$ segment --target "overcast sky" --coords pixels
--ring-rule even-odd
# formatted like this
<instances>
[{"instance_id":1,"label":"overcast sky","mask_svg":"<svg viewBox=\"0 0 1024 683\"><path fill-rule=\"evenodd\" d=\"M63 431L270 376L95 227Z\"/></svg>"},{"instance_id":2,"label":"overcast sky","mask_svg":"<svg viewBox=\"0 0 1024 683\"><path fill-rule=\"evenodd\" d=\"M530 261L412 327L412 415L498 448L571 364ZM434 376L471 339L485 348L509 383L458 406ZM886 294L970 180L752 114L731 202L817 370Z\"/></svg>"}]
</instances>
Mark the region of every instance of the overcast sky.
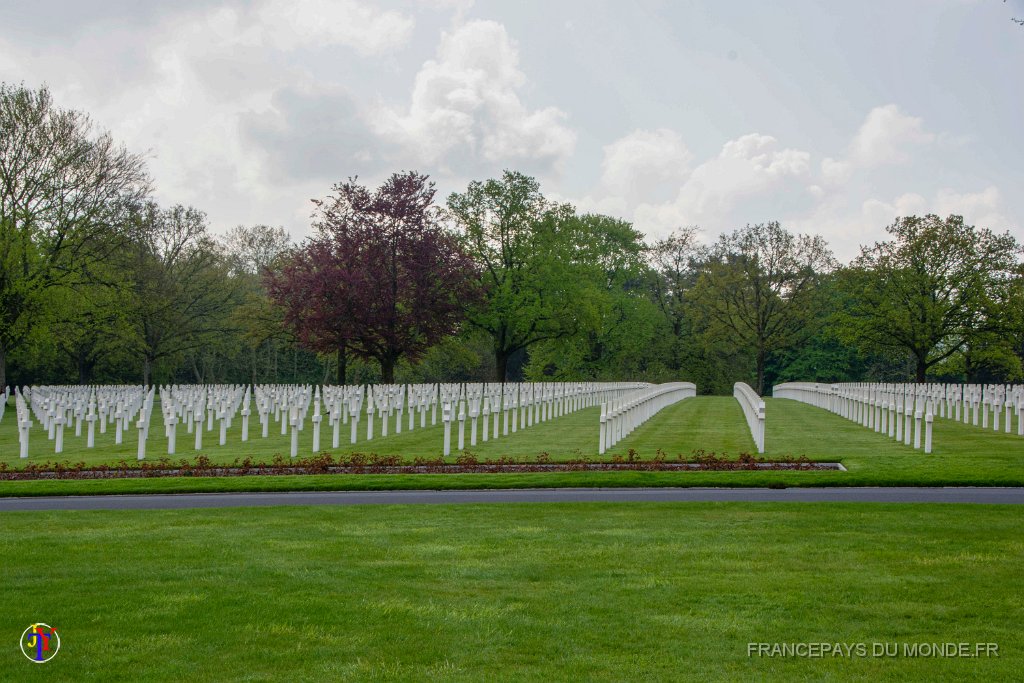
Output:
<instances>
[{"instance_id":1,"label":"overcast sky","mask_svg":"<svg viewBox=\"0 0 1024 683\"><path fill-rule=\"evenodd\" d=\"M724 231L776 218L793 231L821 233L844 261L878 238L897 214L962 213L970 222L1024 236L1024 29L1010 20L1024 15L1024 0L866 0L862 2L642 2L425 0L404 2L357 0L180 0L158 3L129 0L0 0L0 80L50 87L59 105L84 110L133 150L147 153L159 202L191 204L207 212L215 232L254 222L285 226L297 240L308 232L311 198L328 195L332 184L355 174L373 184L395 170L415 169L433 176L442 199L468 182L515 168L539 177L545 195L630 220L653 240L682 225L699 225L707 241Z\"/></svg>"}]
</instances>

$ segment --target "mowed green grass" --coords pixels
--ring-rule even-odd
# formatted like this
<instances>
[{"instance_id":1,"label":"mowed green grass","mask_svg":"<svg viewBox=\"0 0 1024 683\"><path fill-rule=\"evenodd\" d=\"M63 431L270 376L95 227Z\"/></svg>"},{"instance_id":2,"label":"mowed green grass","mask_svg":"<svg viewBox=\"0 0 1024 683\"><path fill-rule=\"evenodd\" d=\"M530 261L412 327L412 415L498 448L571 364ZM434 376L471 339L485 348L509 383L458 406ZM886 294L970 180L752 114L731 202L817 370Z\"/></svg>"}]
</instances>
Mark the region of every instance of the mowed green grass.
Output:
<instances>
[{"instance_id":1,"label":"mowed green grass","mask_svg":"<svg viewBox=\"0 0 1024 683\"><path fill-rule=\"evenodd\" d=\"M274 681L281 680L454 681L967 680L1015 680L1024 668L1024 608L1019 587L1024 557L1024 511L1012 505L730 504L576 504L318 507L203 510L5 513L0 528L4 589L0 681ZM999 658L750 658L748 642L904 643L997 643ZM23 628L39 620L57 628L63 642L58 656L43 667L26 661L14 645Z\"/></svg>"},{"instance_id":2,"label":"mowed green grass","mask_svg":"<svg viewBox=\"0 0 1024 683\"><path fill-rule=\"evenodd\" d=\"M484 442L482 418L478 420L478 444L471 447L471 421L467 419L464 428L464 446L481 458L532 457L544 452L561 459L595 455L598 449L599 408L592 407L551 420L535 424ZM367 417L363 414L358 423L357 444L351 444L350 424L341 424L338 449L333 448L333 429L325 419L321 426L320 451L342 456L354 453L398 454L410 459L417 457L435 458L443 454L443 425L438 413L438 424L431 425L429 412L423 428L417 413L414 430L408 430L408 415L403 416L401 433L395 431L396 415L388 421L388 436L382 436L381 420L375 418L373 439L367 440ZM195 437L179 424L176 431L176 453L173 458L191 458L201 453L218 463L248 458L270 462L275 455L290 457L291 435L282 435L279 424L272 421L266 439L257 418L250 418L249 441L241 442L242 420L237 416L228 431L226 445L219 446L219 424L215 419L213 431L204 431L201 451L195 450ZM34 420L30 435L30 459L39 462L56 459L92 463L112 463L122 459L134 461L137 457L138 431L134 426L125 432L122 444L115 444L115 429L109 425L105 434L96 433L96 447L88 450L85 426L81 437L74 437L74 429L65 430L64 451L60 456L54 455L54 441L50 441L43 426ZM19 443L13 408L0 422L0 461L14 467L25 463L19 457ZM152 426L147 443L147 458L152 460L167 455L167 441L162 424ZM299 436L298 455L313 456L313 424L308 418ZM458 422L452 422L450 462L458 455ZM159 415L159 406L155 406L154 415Z\"/></svg>"},{"instance_id":3,"label":"mowed green grass","mask_svg":"<svg viewBox=\"0 0 1024 683\"><path fill-rule=\"evenodd\" d=\"M1024 438L939 418L934 425L934 451L930 456L821 409L785 399L766 399L766 459L804 456L817 461L841 462L849 471L783 472L593 472L438 475L369 475L271 476L226 478L183 477L127 480L0 482L0 495L16 495L303 489L478 488L576 486L763 486L1024 485ZM644 459L652 459L660 448L671 459L681 455L689 458L696 449L732 458L755 449L738 403L732 397L698 397L667 407L609 451L625 457L632 448ZM585 457L597 459L598 408L590 408L470 447L467 428L466 446L480 459L535 457L542 452L557 460ZM334 454L373 452L414 457L437 457L442 443L442 428L437 426L394 434L364 442L363 422L355 450L347 444ZM252 440L245 445L240 442L240 423L236 420L225 447L216 446L216 432L206 433L203 452L218 463L246 457L269 461L277 453L287 456L289 441L275 429L267 440L260 438L257 423L252 428ZM120 458L135 459L134 433L119 447L112 446L113 436L109 430L95 450L84 449L84 439L70 438L64 455L69 461L113 462ZM16 432L10 414L0 424L0 461L13 468L26 463L18 458ZM150 437L149 452L151 460L166 450L161 429ZM184 429L179 429L179 458L196 455ZM33 430L34 449L52 447L40 426ZM299 452L311 455L311 437L307 426ZM28 461L41 462L55 458L45 450ZM330 453L330 429L323 428L322 443ZM453 453L458 445L453 434Z\"/></svg>"}]
</instances>

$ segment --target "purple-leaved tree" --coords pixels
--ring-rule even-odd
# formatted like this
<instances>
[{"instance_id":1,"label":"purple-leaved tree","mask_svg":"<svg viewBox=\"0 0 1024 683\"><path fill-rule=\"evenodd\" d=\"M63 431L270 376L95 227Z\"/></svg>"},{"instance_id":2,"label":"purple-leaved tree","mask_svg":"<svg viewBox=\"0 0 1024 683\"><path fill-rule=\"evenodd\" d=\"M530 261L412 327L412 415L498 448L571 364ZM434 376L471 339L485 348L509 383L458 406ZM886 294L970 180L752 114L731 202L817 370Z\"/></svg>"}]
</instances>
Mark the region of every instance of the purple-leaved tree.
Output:
<instances>
[{"instance_id":1,"label":"purple-leaved tree","mask_svg":"<svg viewBox=\"0 0 1024 683\"><path fill-rule=\"evenodd\" d=\"M333 196L316 202L315 234L278 269L268 275L267 284L271 297L284 308L286 321L304 344L316 351L338 353L338 382L344 383L345 358L348 353L379 362L384 383L394 382L394 368L400 359L417 360L431 346L457 330L468 304L477 298L478 280L473 263L462 251L457 240L442 226L440 211L434 204L435 189L426 176L415 172L395 173L374 191L352 180L335 185Z\"/></svg>"}]
</instances>

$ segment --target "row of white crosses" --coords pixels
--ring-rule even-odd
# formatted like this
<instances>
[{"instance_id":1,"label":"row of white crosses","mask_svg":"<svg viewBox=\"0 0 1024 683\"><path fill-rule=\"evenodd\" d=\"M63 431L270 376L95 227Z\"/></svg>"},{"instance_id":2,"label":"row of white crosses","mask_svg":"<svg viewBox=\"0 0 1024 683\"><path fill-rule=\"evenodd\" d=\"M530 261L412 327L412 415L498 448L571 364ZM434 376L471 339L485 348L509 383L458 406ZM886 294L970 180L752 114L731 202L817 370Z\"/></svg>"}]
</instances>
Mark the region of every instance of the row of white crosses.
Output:
<instances>
[{"instance_id":1,"label":"row of white crosses","mask_svg":"<svg viewBox=\"0 0 1024 683\"><path fill-rule=\"evenodd\" d=\"M372 440L376 432L382 437L403 432L403 424L409 430L426 427L428 411L431 425L436 425L439 406L444 427L443 455L451 455L453 422L458 422L458 450L466 448L466 422L469 421L469 447L475 447L481 437L485 442L561 415L595 404L605 397L631 390L643 385L632 383L515 383L460 384L373 385L361 386L323 386L323 411L319 386L315 391L313 413L313 452L320 451L320 428L325 412L332 430L332 448L340 447L341 424L350 423L350 444L357 444L360 432L358 423L365 412L365 440ZM293 428L293 458L296 453L295 432ZM267 395L257 387L257 396ZM297 427L301 431L301 415Z\"/></svg>"},{"instance_id":2,"label":"row of white crosses","mask_svg":"<svg viewBox=\"0 0 1024 683\"><path fill-rule=\"evenodd\" d=\"M465 449L465 424L467 417L470 421L470 447L477 445L478 421L483 420L482 436L484 441L499 438L499 412L501 416L501 435L504 436L543 422L605 402L648 385L641 383L613 383L580 382L576 383L526 383L441 385L441 397L444 428L443 455L448 456L451 451L451 424L458 419L458 450Z\"/></svg>"},{"instance_id":3,"label":"row of white crosses","mask_svg":"<svg viewBox=\"0 0 1024 683\"><path fill-rule=\"evenodd\" d=\"M1024 385L991 384L987 385L973 384L960 385L938 384L926 384L924 391L938 407L939 416L983 428L990 428L996 431L1013 432L1013 419L1015 413L1017 420L1016 434L1024 437Z\"/></svg>"},{"instance_id":4,"label":"row of white crosses","mask_svg":"<svg viewBox=\"0 0 1024 683\"><path fill-rule=\"evenodd\" d=\"M898 406L906 419L907 404L912 400L915 417L918 408L923 410L925 422L925 440L927 449L929 439L928 414L932 414L932 419L939 417L978 426L1008 433L1013 433L1013 419L1016 414L1016 435L1024 437L1024 385L985 385L933 384L889 385L835 385L856 387L859 394L864 395L867 386L872 388L875 396L869 396L869 400L879 401L878 394L883 398L895 396L898 402L903 397L903 403ZM894 437L909 445L910 437L897 423L892 431L904 434ZM877 421L880 432L883 420ZM915 434L913 442L919 441Z\"/></svg>"},{"instance_id":5,"label":"row of white crosses","mask_svg":"<svg viewBox=\"0 0 1024 683\"><path fill-rule=\"evenodd\" d=\"M756 447L759 454L765 453L765 404L759 395L748 384L738 381L734 386L734 395L742 409Z\"/></svg>"},{"instance_id":6,"label":"row of white crosses","mask_svg":"<svg viewBox=\"0 0 1024 683\"><path fill-rule=\"evenodd\" d=\"M932 435L937 403L924 384L883 384L861 383L822 384L806 383L787 383L773 387L774 397L792 399L818 406L855 422L915 449L923 448L925 453L931 453L933 442Z\"/></svg>"},{"instance_id":7,"label":"row of white crosses","mask_svg":"<svg viewBox=\"0 0 1024 683\"><path fill-rule=\"evenodd\" d=\"M94 447L96 422L102 434L110 423L116 428L115 443L121 443L125 429L134 422L139 431L138 459L144 459L156 396L161 400L157 417L163 424L168 456L180 451L179 428L183 424L197 451L204 449L204 433L219 428L219 445L225 445L234 419L241 416L241 441L248 442L253 408L258 416L262 438L268 438L273 421L280 425L280 433L291 437L291 457L297 457L299 437L307 422L312 424L312 452L321 452L321 428L325 419L331 431L332 448L340 448L342 425L349 424L349 443L356 444L361 434L371 441L376 433L383 437L426 426L429 412L431 425L437 425L439 411L444 427L443 455L451 455L453 423L458 422L458 450L466 449L466 422L469 421L469 447L475 447L480 439L485 442L586 407L604 403L649 385L638 383L510 383L313 386L309 385L173 385L150 388L138 386L102 387L61 386L14 389L23 454L27 454L32 411L57 443L56 453L62 452L64 426L75 420L76 435L80 436L83 422L88 425L88 448ZM363 431L359 430L361 418L366 420Z\"/></svg>"},{"instance_id":8,"label":"row of white crosses","mask_svg":"<svg viewBox=\"0 0 1024 683\"><path fill-rule=\"evenodd\" d=\"M20 457L27 458L29 449L29 431L32 425L32 414L46 430L48 440L54 441L54 453L59 454L63 452L65 443L65 429L74 424L75 437L81 437L84 423L87 434L87 448L94 448L97 422L101 433L105 433L108 425L113 423L115 430L115 443L122 443L124 433L133 420L145 407L146 392L142 386L38 386L14 389L20 444Z\"/></svg>"},{"instance_id":9,"label":"row of white crosses","mask_svg":"<svg viewBox=\"0 0 1024 683\"><path fill-rule=\"evenodd\" d=\"M678 382L656 385L646 384L632 385L628 388L616 389L601 404L599 446L599 454L603 454L662 409L679 401L696 396L696 385L689 382Z\"/></svg>"},{"instance_id":10,"label":"row of white crosses","mask_svg":"<svg viewBox=\"0 0 1024 683\"><path fill-rule=\"evenodd\" d=\"M146 444L151 424L151 420L155 394L155 386L147 391L139 412L139 418L136 424L138 432L137 460L144 460L146 452Z\"/></svg>"},{"instance_id":11,"label":"row of white crosses","mask_svg":"<svg viewBox=\"0 0 1024 683\"><path fill-rule=\"evenodd\" d=\"M22 393L15 388L16 419L18 428L19 438L19 452L20 458L27 458L29 445L29 431L31 427L31 416L30 411Z\"/></svg>"},{"instance_id":12,"label":"row of white crosses","mask_svg":"<svg viewBox=\"0 0 1024 683\"><path fill-rule=\"evenodd\" d=\"M184 423L187 433L194 434L194 449L199 452L203 447L203 432L213 432L215 419L219 428L219 445L224 446L227 442L227 433L240 409L242 416L242 441L248 441L248 429L250 390L247 385L174 385L159 388L161 411L164 427L164 435L167 440L167 455L174 455L177 451L177 425Z\"/></svg>"},{"instance_id":13,"label":"row of white crosses","mask_svg":"<svg viewBox=\"0 0 1024 683\"><path fill-rule=\"evenodd\" d=\"M275 419L279 422L281 435L288 435L290 427L290 457L297 457L299 436L304 429L306 420L311 404L315 397L315 417L314 424L316 437L315 450L319 450L319 433L321 416L320 409L320 388L307 385L256 385L253 392L260 421L262 437L268 438L271 419ZM247 420L249 409L246 399L243 418Z\"/></svg>"}]
</instances>

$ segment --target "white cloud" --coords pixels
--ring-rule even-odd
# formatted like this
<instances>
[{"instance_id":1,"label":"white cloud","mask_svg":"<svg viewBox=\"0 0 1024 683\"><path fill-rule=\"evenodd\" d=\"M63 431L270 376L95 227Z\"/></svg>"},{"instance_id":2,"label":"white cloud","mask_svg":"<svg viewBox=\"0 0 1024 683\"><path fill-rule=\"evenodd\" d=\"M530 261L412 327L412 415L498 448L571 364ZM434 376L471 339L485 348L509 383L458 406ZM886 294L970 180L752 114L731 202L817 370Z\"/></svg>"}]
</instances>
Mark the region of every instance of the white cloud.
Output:
<instances>
[{"instance_id":1,"label":"white cloud","mask_svg":"<svg viewBox=\"0 0 1024 683\"><path fill-rule=\"evenodd\" d=\"M354 0L288 0L264 0L251 6L231 4L189 9L166 15L143 30L102 23L83 27L66 46L33 56L30 46L16 45L9 60L15 64L30 56L36 85L49 81L58 105L86 111L135 152L149 152L148 165L155 181L156 198L162 203L189 203L207 211L215 229L222 230L239 223L282 223L304 229L309 223L309 197L322 196L332 182L360 169L340 158L339 152L363 153L361 145L375 145L377 137L357 125L361 112L339 109L338 85L315 78L302 51L345 46L355 55L375 55L398 48L410 38L413 22L411 16ZM260 116L268 129L280 128L283 105L292 104L288 115L318 132L351 132L351 151L332 137L315 149L300 139L291 157L282 159L278 149L263 139L257 145L245 124ZM308 102L310 91L324 99L323 120L314 119L316 102ZM326 182L322 171L330 157L337 160ZM0 78L13 71L0 57ZM113 40L117 49L104 47ZM77 59L87 53L93 60Z\"/></svg>"},{"instance_id":2,"label":"white cloud","mask_svg":"<svg viewBox=\"0 0 1024 683\"><path fill-rule=\"evenodd\" d=\"M930 144L935 138L934 134L924 131L922 119L903 114L895 104L873 108L850 145L850 157L853 162L863 167L907 162L906 146Z\"/></svg>"},{"instance_id":3,"label":"white cloud","mask_svg":"<svg viewBox=\"0 0 1024 683\"><path fill-rule=\"evenodd\" d=\"M789 182L805 178L809 172L810 156L807 152L790 148L779 149L776 139L768 135L750 134L725 143L720 154L696 167L681 188L673 201L660 204L640 204L633 215L639 229L659 235L664 234L681 225L699 224L713 232L738 227L729 223L729 216L740 202L777 193ZM763 216L754 216L742 221L760 220Z\"/></svg>"},{"instance_id":4,"label":"white cloud","mask_svg":"<svg viewBox=\"0 0 1024 683\"><path fill-rule=\"evenodd\" d=\"M953 214L962 215L968 223L1002 232L1013 225L1006 215L1001 194L997 187L991 186L977 192L961 192L948 188L940 189L929 197L916 193L904 193L889 199L869 198L857 205L850 202L842 195L832 195L814 207L811 211L787 222L790 228L798 231L816 233L826 238L840 260L848 261L858 254L861 246L888 239L885 229L898 217L933 213L943 217Z\"/></svg>"},{"instance_id":5,"label":"white cloud","mask_svg":"<svg viewBox=\"0 0 1024 683\"><path fill-rule=\"evenodd\" d=\"M382 11L371 4L365 4L351 0L266 0L256 10L261 38L278 49L287 50L313 46L345 45L364 55L378 54L392 50L404 44L410 37L414 23L411 16L395 11Z\"/></svg>"},{"instance_id":6,"label":"white cloud","mask_svg":"<svg viewBox=\"0 0 1024 683\"><path fill-rule=\"evenodd\" d=\"M850 162L837 160L830 158L824 158L821 163L821 170L823 181L827 184L836 184L841 183L849 179L852 171L852 165Z\"/></svg>"},{"instance_id":7,"label":"white cloud","mask_svg":"<svg viewBox=\"0 0 1024 683\"><path fill-rule=\"evenodd\" d=\"M376 120L378 133L407 147L421 164L450 164L455 156L496 163L529 160L544 166L556 166L573 152L576 133L565 124L566 115L554 106L530 111L521 100L518 92L528 83L525 75L519 70L517 48L502 25L492 21L472 21L443 34L435 59L425 62L416 76L408 109L403 111L382 107Z\"/></svg>"},{"instance_id":8,"label":"white cloud","mask_svg":"<svg viewBox=\"0 0 1024 683\"><path fill-rule=\"evenodd\" d=\"M888 202L875 199L864 201L863 210L864 216L869 216L882 226L890 224L897 217L932 213L944 217L951 214L962 215L967 223L1000 231L1011 227L1011 222L1005 213L1001 193L997 187L991 186L977 192L959 192L950 188L939 189L930 201L921 195L913 193L903 194Z\"/></svg>"},{"instance_id":9,"label":"white cloud","mask_svg":"<svg viewBox=\"0 0 1024 683\"><path fill-rule=\"evenodd\" d=\"M650 190L666 183L681 184L689 174L692 155L677 132L664 128L654 130L637 130L604 147L604 157L602 163L601 189L606 194L617 195L632 199L645 197Z\"/></svg>"},{"instance_id":10,"label":"white cloud","mask_svg":"<svg viewBox=\"0 0 1024 683\"><path fill-rule=\"evenodd\" d=\"M894 164L903 164L910 160L908 148L931 144L937 137L924 129L922 119L904 114L895 103L871 109L849 146L844 159L824 158L820 166L825 181L834 184L847 180L854 170Z\"/></svg>"},{"instance_id":11,"label":"white cloud","mask_svg":"<svg viewBox=\"0 0 1024 683\"><path fill-rule=\"evenodd\" d=\"M887 201L876 198L870 198L864 201L861 208L862 216L879 230L881 235L881 228L892 223L896 217L915 215L922 215L928 213L928 200L922 195L915 193L905 193Z\"/></svg>"},{"instance_id":12,"label":"white cloud","mask_svg":"<svg viewBox=\"0 0 1024 683\"><path fill-rule=\"evenodd\" d=\"M942 189L937 193L935 203L935 213L944 216L951 214L963 215L970 222L980 227L986 227L996 230L1005 230L1014 224L1006 214L1002 199L1002 195L997 187L991 186L981 191L973 193L960 193L950 189Z\"/></svg>"},{"instance_id":13,"label":"white cloud","mask_svg":"<svg viewBox=\"0 0 1024 683\"><path fill-rule=\"evenodd\" d=\"M429 9L445 11L454 11L459 17L475 5L475 0L416 0L419 4Z\"/></svg>"},{"instance_id":14,"label":"white cloud","mask_svg":"<svg viewBox=\"0 0 1024 683\"><path fill-rule=\"evenodd\" d=\"M1020 211L1016 197L990 186L1013 187L1013 168L998 165L1013 155L986 156L968 147L993 140L1012 148L1012 132L971 128L985 117L950 118L958 136L935 130L894 104L862 109L865 115L837 149L817 151L813 144L842 102L802 108L801 128L808 137L788 145L760 133L735 138L696 160L685 143L718 134L715 127L691 119L685 128L637 128L628 121L651 119L645 108L589 107L585 87L565 89L551 101L535 100L534 79L564 79L566 64L586 42L539 45L520 34L521 50L550 49L551 73L524 73L519 47L500 22L466 20L468 15L493 11L466 0L410 0L387 5L361 0L193 0L171 3L110 2L87 12L68 0L67 13L26 9L25 20L0 37L0 80L51 85L58 105L86 111L134 151L152 150L150 166L160 202L188 202L208 211L216 229L252 222L286 223L299 233L309 225L309 197L324 195L331 183L354 172L371 185L397 168L419 168L438 180L442 195L473 178L493 177L504 165L538 176L548 197L574 201L580 209L625 217L655 238L680 225L700 224L710 236L751 223L779 218L790 230L823 233L843 259L855 254L858 244L884 238L884 229L898 214L961 213L973 223L1006 230ZM605 80L612 97L627 97L618 84L639 78L645 63L625 61ZM577 126L588 147L575 157ZM619 139L602 137L609 126L622 126ZM920 111L931 111L935 103L916 99ZM395 59L380 58L407 46ZM943 169L931 162L941 151ZM424 26L449 25L445 33ZM709 108L705 120L721 119Z\"/></svg>"}]
</instances>

